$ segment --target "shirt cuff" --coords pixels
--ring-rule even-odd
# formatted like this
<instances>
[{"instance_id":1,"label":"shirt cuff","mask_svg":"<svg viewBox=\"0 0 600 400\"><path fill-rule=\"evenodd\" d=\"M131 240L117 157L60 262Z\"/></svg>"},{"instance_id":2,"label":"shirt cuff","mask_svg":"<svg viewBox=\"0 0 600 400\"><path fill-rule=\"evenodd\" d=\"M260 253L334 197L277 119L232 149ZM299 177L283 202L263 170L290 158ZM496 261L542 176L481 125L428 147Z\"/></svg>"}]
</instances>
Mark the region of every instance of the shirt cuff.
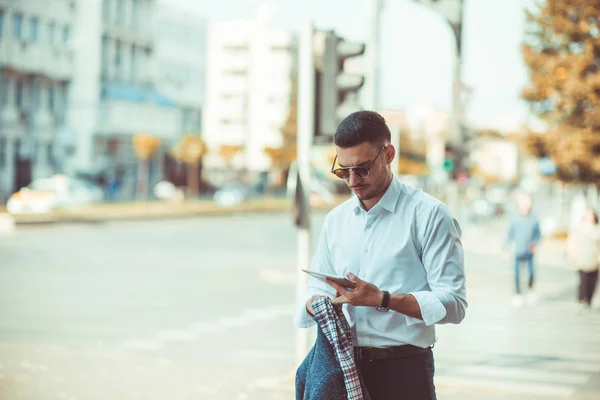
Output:
<instances>
[{"instance_id":1,"label":"shirt cuff","mask_svg":"<svg viewBox=\"0 0 600 400\"><path fill-rule=\"evenodd\" d=\"M431 326L439 322L446 316L447 312L443 304L437 296L432 291L421 291L419 292L408 293L414 297L419 305L421 312L422 320L414 317L406 316L407 324L409 326L421 323L427 326Z\"/></svg>"},{"instance_id":2,"label":"shirt cuff","mask_svg":"<svg viewBox=\"0 0 600 400\"><path fill-rule=\"evenodd\" d=\"M305 302L299 305L294 319L294 324L296 328L308 328L316 324L314 317L309 314L306 308L306 301L308 301L308 297Z\"/></svg>"}]
</instances>

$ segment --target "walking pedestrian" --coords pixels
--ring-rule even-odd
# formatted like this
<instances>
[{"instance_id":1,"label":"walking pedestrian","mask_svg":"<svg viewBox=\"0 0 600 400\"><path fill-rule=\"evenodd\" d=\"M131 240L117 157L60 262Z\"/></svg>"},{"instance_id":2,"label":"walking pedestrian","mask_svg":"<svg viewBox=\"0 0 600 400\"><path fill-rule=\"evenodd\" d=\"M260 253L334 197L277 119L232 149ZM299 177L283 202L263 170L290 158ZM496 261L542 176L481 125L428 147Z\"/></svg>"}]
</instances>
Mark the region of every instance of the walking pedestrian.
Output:
<instances>
[{"instance_id":1,"label":"walking pedestrian","mask_svg":"<svg viewBox=\"0 0 600 400\"><path fill-rule=\"evenodd\" d=\"M579 276L578 299L579 308L578 312L591 308L593 296L596 288L599 270L600 244L600 231L598 227L598 215L593 209L588 209L585 214L582 222L570 232L567 242L566 250L568 263L575 268Z\"/></svg>"},{"instance_id":2,"label":"walking pedestrian","mask_svg":"<svg viewBox=\"0 0 600 400\"><path fill-rule=\"evenodd\" d=\"M512 305L516 307L523 305L524 301L521 288L521 265L526 262L529 276L527 296L525 300L530 304L535 302L537 297L534 291L535 277L535 271L534 254L541 237L540 227L538 218L532 212L533 201L530 195L526 194L520 194L517 199L518 207L518 212L511 218L505 246L508 259L512 254L514 262L514 295L512 301Z\"/></svg>"}]
</instances>

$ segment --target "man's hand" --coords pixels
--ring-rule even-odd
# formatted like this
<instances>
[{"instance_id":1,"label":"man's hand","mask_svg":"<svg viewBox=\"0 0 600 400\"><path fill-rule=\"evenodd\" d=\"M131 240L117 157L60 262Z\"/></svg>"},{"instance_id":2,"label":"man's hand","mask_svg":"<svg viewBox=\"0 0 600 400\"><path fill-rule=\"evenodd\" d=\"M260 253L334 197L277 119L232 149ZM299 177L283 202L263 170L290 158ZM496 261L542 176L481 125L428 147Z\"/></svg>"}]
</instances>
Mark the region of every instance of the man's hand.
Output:
<instances>
[{"instance_id":1,"label":"man's hand","mask_svg":"<svg viewBox=\"0 0 600 400\"><path fill-rule=\"evenodd\" d=\"M350 273L348 273L347 278L356 284L356 288L349 290L339 285L332 281L327 280L327 283L334 288L335 288L339 295L335 297L332 301L333 304L350 304L356 306L365 306L376 307L381 304L383 296L382 292L373 284L362 280Z\"/></svg>"},{"instance_id":2,"label":"man's hand","mask_svg":"<svg viewBox=\"0 0 600 400\"><path fill-rule=\"evenodd\" d=\"M319 294L315 294L317 295L314 295L308 300L306 304L306 308L308 312L311 316L315 316L315 312L313 308L312 307L312 303L318 298L323 297L327 297L327 296Z\"/></svg>"}]
</instances>

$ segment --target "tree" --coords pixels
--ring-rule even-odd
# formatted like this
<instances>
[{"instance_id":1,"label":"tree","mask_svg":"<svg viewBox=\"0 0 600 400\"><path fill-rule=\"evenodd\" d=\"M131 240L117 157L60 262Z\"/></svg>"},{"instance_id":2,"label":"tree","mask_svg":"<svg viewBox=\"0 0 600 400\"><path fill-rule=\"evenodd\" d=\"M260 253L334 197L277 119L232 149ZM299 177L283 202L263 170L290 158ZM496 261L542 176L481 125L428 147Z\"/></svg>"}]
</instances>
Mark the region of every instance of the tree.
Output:
<instances>
[{"instance_id":1,"label":"tree","mask_svg":"<svg viewBox=\"0 0 600 400\"><path fill-rule=\"evenodd\" d=\"M243 152L244 148L243 146L233 145L222 145L219 150L220 155L225 159L227 163L231 166L234 157L239 153Z\"/></svg>"},{"instance_id":2,"label":"tree","mask_svg":"<svg viewBox=\"0 0 600 400\"><path fill-rule=\"evenodd\" d=\"M281 160L281 167L288 170L290 165L297 157L297 97L298 81L296 75L292 80L292 84L289 109L288 115L285 123L282 128L283 144L282 148L283 148Z\"/></svg>"},{"instance_id":3,"label":"tree","mask_svg":"<svg viewBox=\"0 0 600 400\"><path fill-rule=\"evenodd\" d=\"M147 200L149 181L149 160L160 146L161 140L148 134L137 134L133 136L133 143L134 151L138 160L137 196L138 199Z\"/></svg>"},{"instance_id":4,"label":"tree","mask_svg":"<svg viewBox=\"0 0 600 400\"><path fill-rule=\"evenodd\" d=\"M180 137L179 141L177 143L171 150L171 154L178 162L186 165L187 169L187 184L188 196L191 198L196 198L199 192L199 188L201 161L206 151L206 147L200 136L193 134L187 134Z\"/></svg>"},{"instance_id":5,"label":"tree","mask_svg":"<svg viewBox=\"0 0 600 400\"><path fill-rule=\"evenodd\" d=\"M523 91L522 96L530 105L532 113L546 122L548 127L544 134L530 133L525 140L525 145L535 156L551 158L557 166L556 178L564 182L596 183L600 181L600 18L600 2L596 0L547 0L534 12L528 12L529 29L523 47L524 59L530 70L530 83Z\"/></svg>"},{"instance_id":6,"label":"tree","mask_svg":"<svg viewBox=\"0 0 600 400\"><path fill-rule=\"evenodd\" d=\"M430 172L426 162L427 152L427 144L422 136L419 138L410 132L405 130L401 130L399 136L399 153L397 154L398 160L398 174L405 175L410 175L421 176Z\"/></svg>"}]
</instances>

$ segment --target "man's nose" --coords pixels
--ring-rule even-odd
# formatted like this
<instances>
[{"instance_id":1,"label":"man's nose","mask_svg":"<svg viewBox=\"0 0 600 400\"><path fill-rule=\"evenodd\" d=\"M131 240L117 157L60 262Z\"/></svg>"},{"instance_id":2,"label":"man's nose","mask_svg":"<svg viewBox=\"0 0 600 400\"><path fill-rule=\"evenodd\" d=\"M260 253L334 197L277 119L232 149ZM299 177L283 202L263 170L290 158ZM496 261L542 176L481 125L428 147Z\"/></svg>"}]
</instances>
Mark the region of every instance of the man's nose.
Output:
<instances>
[{"instance_id":1,"label":"man's nose","mask_svg":"<svg viewBox=\"0 0 600 400\"><path fill-rule=\"evenodd\" d=\"M357 185L361 180L362 178L355 173L354 170L351 170L350 175L348 179L348 185L352 187Z\"/></svg>"}]
</instances>

